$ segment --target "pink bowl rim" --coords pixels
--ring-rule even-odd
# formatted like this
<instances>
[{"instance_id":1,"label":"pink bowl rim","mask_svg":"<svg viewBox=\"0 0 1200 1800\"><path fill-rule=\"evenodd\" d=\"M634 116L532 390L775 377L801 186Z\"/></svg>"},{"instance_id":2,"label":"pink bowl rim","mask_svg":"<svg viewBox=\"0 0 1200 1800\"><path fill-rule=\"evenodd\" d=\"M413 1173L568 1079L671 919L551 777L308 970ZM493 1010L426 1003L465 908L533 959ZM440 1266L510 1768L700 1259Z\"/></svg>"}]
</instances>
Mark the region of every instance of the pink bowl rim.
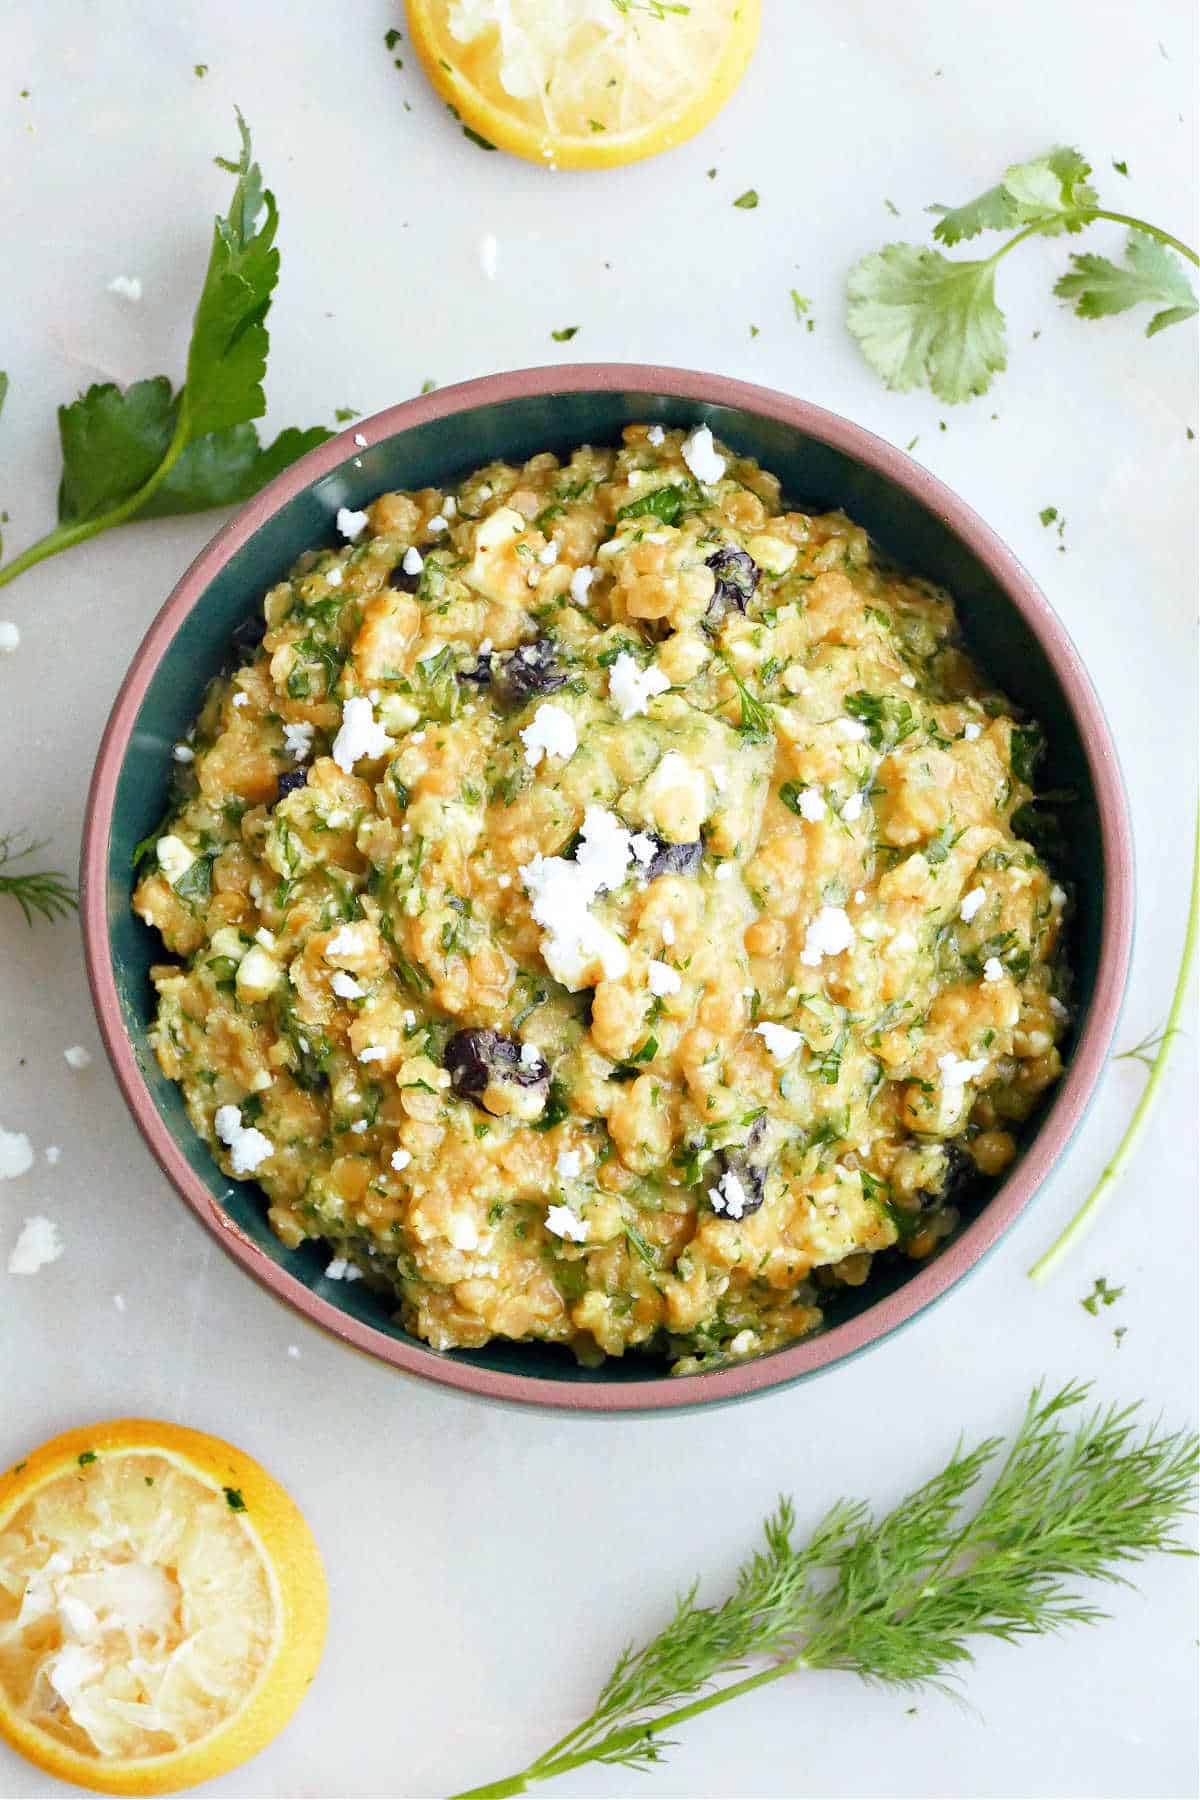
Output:
<instances>
[{"instance_id":1,"label":"pink bowl rim","mask_svg":"<svg viewBox=\"0 0 1200 1800\"><path fill-rule=\"evenodd\" d=\"M121 1091L150 1150L175 1189L231 1257L277 1297L350 1345L421 1379L486 1399L579 1413L637 1413L729 1401L788 1385L878 1343L944 1295L995 1246L1037 1192L1080 1125L1105 1063L1120 1012L1129 967L1133 920L1133 838L1113 741L1097 695L1070 636L1029 574L987 524L943 483L892 445L841 416L780 392L727 377L658 365L583 363L535 367L473 379L391 406L325 442L278 476L227 523L192 562L153 621L123 680L101 741L86 805L81 861L81 920L88 977L100 1030ZM591 1382L504 1373L449 1359L417 1344L402 1342L340 1310L275 1263L231 1221L190 1168L154 1103L122 1020L108 937L106 895L109 836L118 777L146 690L179 627L219 571L278 509L362 450L419 425L486 405L532 397L628 390L710 406L741 409L789 426L854 458L914 497L950 528L998 583L1043 647L1076 720L1095 785L1102 842L1105 901L1097 975L1085 1024L1065 1078L1036 1136L1013 1174L949 1247L891 1294L826 1333L752 1361L705 1375Z\"/></svg>"}]
</instances>

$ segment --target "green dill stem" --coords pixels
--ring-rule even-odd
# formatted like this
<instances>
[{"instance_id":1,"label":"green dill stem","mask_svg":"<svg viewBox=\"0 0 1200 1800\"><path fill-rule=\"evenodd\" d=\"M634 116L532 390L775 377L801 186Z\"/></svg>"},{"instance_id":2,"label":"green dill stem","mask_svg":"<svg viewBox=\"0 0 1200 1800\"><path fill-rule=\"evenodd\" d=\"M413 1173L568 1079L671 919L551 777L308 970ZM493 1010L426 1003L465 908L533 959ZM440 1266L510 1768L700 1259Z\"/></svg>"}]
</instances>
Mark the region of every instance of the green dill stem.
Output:
<instances>
[{"instance_id":1,"label":"green dill stem","mask_svg":"<svg viewBox=\"0 0 1200 1800\"><path fill-rule=\"evenodd\" d=\"M0 587L5 586L23 572L43 561L124 522L135 514L164 481L186 446L188 433L188 410L185 395L181 400L176 428L161 462L139 489L108 511L96 517L57 527L0 568Z\"/></svg>"},{"instance_id":2,"label":"green dill stem","mask_svg":"<svg viewBox=\"0 0 1200 1800\"><path fill-rule=\"evenodd\" d=\"M1156 1093L1164 1073L1173 1040L1177 1034L1190 979L1200 925L1200 817L1198 813L1190 902L1181 962L1162 1040L1154 1057L1140 1101L1113 1156L1085 1203L1047 1252L1027 1271L1031 1280L1046 1281L1091 1226L1107 1194L1119 1178L1135 1148L1150 1117Z\"/></svg>"},{"instance_id":3,"label":"green dill stem","mask_svg":"<svg viewBox=\"0 0 1200 1800\"><path fill-rule=\"evenodd\" d=\"M622 1728L574 1753L557 1756L557 1746L517 1775L452 1796L449 1800L500 1800L527 1792L530 1785L556 1777L595 1760L599 1750L608 1762L618 1752L628 1752L638 1744L716 1707L794 1672L806 1665L803 1656L794 1656L646 1722Z\"/></svg>"}]
</instances>

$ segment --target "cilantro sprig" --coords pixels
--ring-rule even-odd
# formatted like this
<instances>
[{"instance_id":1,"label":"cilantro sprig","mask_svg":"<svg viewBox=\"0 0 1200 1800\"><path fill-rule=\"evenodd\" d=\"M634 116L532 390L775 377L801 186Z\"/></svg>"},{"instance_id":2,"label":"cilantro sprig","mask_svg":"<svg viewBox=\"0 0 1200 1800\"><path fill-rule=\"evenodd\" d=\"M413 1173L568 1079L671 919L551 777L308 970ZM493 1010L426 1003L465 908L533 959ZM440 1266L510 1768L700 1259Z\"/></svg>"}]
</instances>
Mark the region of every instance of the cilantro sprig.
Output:
<instances>
[{"instance_id":1,"label":"cilantro sprig","mask_svg":"<svg viewBox=\"0 0 1200 1800\"><path fill-rule=\"evenodd\" d=\"M1009 1444L993 1436L968 1449L961 1442L940 1470L880 1517L861 1501L839 1500L804 1542L796 1542L794 1505L786 1498L766 1524L763 1545L742 1566L732 1590L716 1605L699 1605L696 1584L676 1599L675 1611L655 1637L622 1651L589 1716L518 1773L455 1796L455 1800L503 1800L590 1763L646 1770L663 1761L677 1726L768 1684L817 1670L836 1671L895 1688L944 1687L973 1663L972 1641L989 1638L1010 1645L1105 1618L1080 1582L1128 1583L1128 1566L1152 1553L1191 1554L1176 1528L1194 1504L1198 1439L1142 1425L1138 1407L1097 1409L1080 1417L1090 1389L1074 1382L1048 1397L1036 1389Z\"/></svg>"},{"instance_id":2,"label":"cilantro sprig","mask_svg":"<svg viewBox=\"0 0 1200 1800\"><path fill-rule=\"evenodd\" d=\"M1096 319L1148 304L1157 309L1145 327L1147 337L1195 315L1199 304L1181 259L1200 267L1196 252L1166 231L1146 221L1103 207L1090 181L1091 167L1076 150L1059 146L1036 160L1012 165L998 184L960 207L932 206L940 216L932 236L949 248L993 230L1014 233L986 259L950 259L933 247L895 242L861 259L850 272L848 325L868 361L892 390L907 391L926 383L943 402L960 403L987 391L995 375L1007 368L1006 319L995 297L996 273L1002 260L1027 239L1078 233L1098 220L1124 225L1129 231L1122 264L1092 253L1071 255L1072 272L1062 275L1053 289L1081 318Z\"/></svg>"},{"instance_id":3,"label":"cilantro sprig","mask_svg":"<svg viewBox=\"0 0 1200 1800\"><path fill-rule=\"evenodd\" d=\"M284 430L269 446L261 444L254 423L267 410L263 386L270 340L265 323L279 275L278 208L252 155L250 132L238 111L241 146L238 161L216 160L237 179L228 213L216 219L208 268L195 312L183 386L176 390L167 376L145 379L123 390L112 383L98 384L58 412L62 465L57 526L0 569L0 587L42 561L130 520L195 512L245 501L289 464L332 434L324 427Z\"/></svg>"}]
</instances>

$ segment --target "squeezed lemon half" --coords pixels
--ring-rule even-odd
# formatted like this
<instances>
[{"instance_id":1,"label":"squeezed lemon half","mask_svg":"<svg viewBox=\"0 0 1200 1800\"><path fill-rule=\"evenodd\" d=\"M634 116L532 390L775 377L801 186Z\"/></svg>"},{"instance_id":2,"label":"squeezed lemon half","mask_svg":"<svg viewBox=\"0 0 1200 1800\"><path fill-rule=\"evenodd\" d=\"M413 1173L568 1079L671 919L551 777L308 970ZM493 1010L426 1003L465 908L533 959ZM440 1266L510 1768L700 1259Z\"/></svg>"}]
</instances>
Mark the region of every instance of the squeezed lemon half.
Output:
<instances>
[{"instance_id":1,"label":"squeezed lemon half","mask_svg":"<svg viewBox=\"0 0 1200 1800\"><path fill-rule=\"evenodd\" d=\"M287 1494L245 1453L202 1433L152 1421L122 1420L64 1434L0 1475L0 1736L45 1772L85 1787L124 1795L172 1792L226 1772L260 1750L286 1723L315 1674L324 1638L327 1604L321 1560L306 1524Z\"/></svg>"},{"instance_id":2,"label":"squeezed lemon half","mask_svg":"<svg viewBox=\"0 0 1200 1800\"><path fill-rule=\"evenodd\" d=\"M694 135L716 114L740 81L758 36L761 0L535 0L406 0L412 42L434 87L456 108L465 125L489 143L548 166L562 168L608 167L649 157Z\"/></svg>"}]
</instances>

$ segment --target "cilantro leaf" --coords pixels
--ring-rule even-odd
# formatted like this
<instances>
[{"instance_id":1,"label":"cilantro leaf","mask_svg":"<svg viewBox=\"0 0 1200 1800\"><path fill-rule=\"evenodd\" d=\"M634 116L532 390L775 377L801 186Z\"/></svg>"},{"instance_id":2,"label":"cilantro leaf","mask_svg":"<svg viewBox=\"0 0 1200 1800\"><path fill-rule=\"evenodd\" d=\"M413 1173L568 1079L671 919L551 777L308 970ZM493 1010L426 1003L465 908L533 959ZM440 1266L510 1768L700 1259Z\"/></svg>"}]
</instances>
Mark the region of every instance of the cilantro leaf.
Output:
<instances>
[{"instance_id":1,"label":"cilantro leaf","mask_svg":"<svg viewBox=\"0 0 1200 1800\"><path fill-rule=\"evenodd\" d=\"M1001 183L974 199L954 209L937 203L928 210L942 215L933 231L934 238L948 246L976 237L985 231L1009 228L1015 223L1015 204Z\"/></svg>"},{"instance_id":2,"label":"cilantro leaf","mask_svg":"<svg viewBox=\"0 0 1200 1800\"><path fill-rule=\"evenodd\" d=\"M1078 316L1092 319L1113 315L1143 303L1164 304L1164 309L1156 313L1145 328L1148 336L1197 314L1198 301L1180 261L1167 248L1141 233L1131 231L1125 246L1123 267L1099 255L1077 254L1070 258L1076 272L1062 276L1053 289L1058 297L1074 301L1074 310Z\"/></svg>"},{"instance_id":3,"label":"cilantro leaf","mask_svg":"<svg viewBox=\"0 0 1200 1800\"><path fill-rule=\"evenodd\" d=\"M2 370L0 370L0 413L2 413L8 390L9 382L7 374Z\"/></svg>"},{"instance_id":4,"label":"cilantro leaf","mask_svg":"<svg viewBox=\"0 0 1200 1800\"><path fill-rule=\"evenodd\" d=\"M908 391L927 380L934 394L951 404L985 392L994 374L1006 368L1005 320L995 301L993 260L955 262L928 248L897 243L861 260L850 273L848 325L870 363L893 390Z\"/></svg>"},{"instance_id":5,"label":"cilantro leaf","mask_svg":"<svg viewBox=\"0 0 1200 1800\"><path fill-rule=\"evenodd\" d=\"M942 215L934 229L934 238L949 246L974 237L987 230L1009 229L1039 221L1045 231L1082 229L1083 220L1067 223L1069 216L1096 206L1098 197L1085 181L1092 170L1075 150L1059 146L1038 159L1010 166L1001 182L973 200L955 209L939 205L929 209Z\"/></svg>"}]
</instances>

